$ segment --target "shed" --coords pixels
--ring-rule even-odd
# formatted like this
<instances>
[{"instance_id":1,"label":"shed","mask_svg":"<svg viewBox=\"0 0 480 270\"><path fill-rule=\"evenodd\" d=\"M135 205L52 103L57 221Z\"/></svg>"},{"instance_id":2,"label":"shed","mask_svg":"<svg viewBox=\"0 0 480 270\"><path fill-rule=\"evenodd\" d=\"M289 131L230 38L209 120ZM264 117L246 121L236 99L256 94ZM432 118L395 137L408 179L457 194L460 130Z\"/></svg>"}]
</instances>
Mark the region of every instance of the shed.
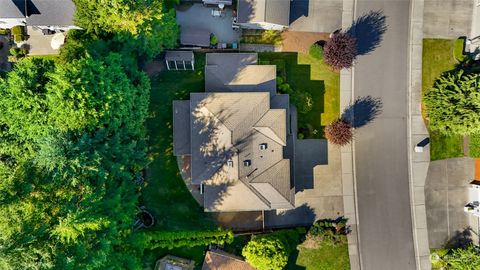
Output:
<instances>
[{"instance_id":1,"label":"shed","mask_svg":"<svg viewBox=\"0 0 480 270\"><path fill-rule=\"evenodd\" d=\"M165 62L168 70L194 70L194 55L192 51L167 51L165 57Z\"/></svg>"}]
</instances>

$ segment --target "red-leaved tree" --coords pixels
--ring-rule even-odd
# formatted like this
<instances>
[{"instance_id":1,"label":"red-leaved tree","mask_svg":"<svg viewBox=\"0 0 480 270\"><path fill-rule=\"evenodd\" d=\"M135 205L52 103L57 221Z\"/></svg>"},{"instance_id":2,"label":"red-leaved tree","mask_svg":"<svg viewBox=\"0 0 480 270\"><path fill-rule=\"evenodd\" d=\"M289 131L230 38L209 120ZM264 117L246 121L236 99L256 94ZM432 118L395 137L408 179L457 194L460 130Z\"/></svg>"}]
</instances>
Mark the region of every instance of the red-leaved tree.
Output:
<instances>
[{"instance_id":1,"label":"red-leaved tree","mask_svg":"<svg viewBox=\"0 0 480 270\"><path fill-rule=\"evenodd\" d=\"M337 145L343 146L349 143L350 143L353 138L353 129L351 125L347 122L346 121L341 119L337 119L325 127L325 136L329 142L330 142Z\"/></svg>"},{"instance_id":2,"label":"red-leaved tree","mask_svg":"<svg viewBox=\"0 0 480 270\"><path fill-rule=\"evenodd\" d=\"M347 33L340 32L333 35L333 36L326 44L324 48L324 58L326 63L336 70L339 70L345 68L351 68L355 59L357 55L357 45L356 40L351 34Z\"/></svg>"}]
</instances>

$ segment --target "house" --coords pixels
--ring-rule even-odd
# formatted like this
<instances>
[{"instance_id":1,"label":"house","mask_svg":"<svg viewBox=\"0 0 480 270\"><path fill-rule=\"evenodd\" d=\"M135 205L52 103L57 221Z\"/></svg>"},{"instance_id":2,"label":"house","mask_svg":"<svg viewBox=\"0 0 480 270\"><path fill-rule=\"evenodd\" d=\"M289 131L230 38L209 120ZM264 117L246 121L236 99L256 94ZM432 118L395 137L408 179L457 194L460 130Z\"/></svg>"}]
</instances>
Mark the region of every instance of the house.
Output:
<instances>
[{"instance_id":1,"label":"house","mask_svg":"<svg viewBox=\"0 0 480 270\"><path fill-rule=\"evenodd\" d=\"M201 270L256 270L254 268L240 258L220 250L212 250L206 252L205 259Z\"/></svg>"},{"instance_id":2,"label":"house","mask_svg":"<svg viewBox=\"0 0 480 270\"><path fill-rule=\"evenodd\" d=\"M208 212L239 211L253 211L283 209L293 209L295 205L294 165L294 145L289 123L290 115L288 95L278 95L275 90L276 67L273 65L257 66L257 55L253 53L212 53L206 55L205 78L206 92L190 93L190 100L174 101L173 106L174 154L178 156L189 155L191 160L191 179L193 184L199 185L203 194L204 210Z\"/></svg>"},{"instance_id":3,"label":"house","mask_svg":"<svg viewBox=\"0 0 480 270\"><path fill-rule=\"evenodd\" d=\"M237 23L241 28L272 30L283 30L289 26L290 12L290 0L238 0L237 7Z\"/></svg>"},{"instance_id":4,"label":"house","mask_svg":"<svg viewBox=\"0 0 480 270\"><path fill-rule=\"evenodd\" d=\"M66 31L70 29L78 29L78 27L74 26L73 17L75 10L75 4L70 0L0 0L0 28L7 29L17 25L28 26L32 26L40 29L59 30Z\"/></svg>"}]
</instances>

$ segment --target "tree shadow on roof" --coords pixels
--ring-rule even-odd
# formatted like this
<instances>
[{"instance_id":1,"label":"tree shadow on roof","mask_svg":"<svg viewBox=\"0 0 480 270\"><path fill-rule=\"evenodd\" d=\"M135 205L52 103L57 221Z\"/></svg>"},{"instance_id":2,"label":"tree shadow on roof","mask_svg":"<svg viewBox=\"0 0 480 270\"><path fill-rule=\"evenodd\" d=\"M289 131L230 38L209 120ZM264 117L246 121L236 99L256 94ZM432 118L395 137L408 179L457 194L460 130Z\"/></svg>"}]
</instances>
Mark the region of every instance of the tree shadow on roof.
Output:
<instances>
[{"instance_id":1,"label":"tree shadow on roof","mask_svg":"<svg viewBox=\"0 0 480 270\"><path fill-rule=\"evenodd\" d=\"M383 104L380 98L376 98L369 96L363 97L357 97L354 102L347 107L345 109L341 116L342 120L349 122L353 128L359 128L366 125L374 120L377 116L381 114L383 108Z\"/></svg>"},{"instance_id":2,"label":"tree shadow on roof","mask_svg":"<svg viewBox=\"0 0 480 270\"><path fill-rule=\"evenodd\" d=\"M359 17L354 21L352 25L346 32L356 38L357 44L357 55L364 55L369 53L376 49L380 44L383 39L383 34L387 31L386 18L382 11L371 11Z\"/></svg>"}]
</instances>

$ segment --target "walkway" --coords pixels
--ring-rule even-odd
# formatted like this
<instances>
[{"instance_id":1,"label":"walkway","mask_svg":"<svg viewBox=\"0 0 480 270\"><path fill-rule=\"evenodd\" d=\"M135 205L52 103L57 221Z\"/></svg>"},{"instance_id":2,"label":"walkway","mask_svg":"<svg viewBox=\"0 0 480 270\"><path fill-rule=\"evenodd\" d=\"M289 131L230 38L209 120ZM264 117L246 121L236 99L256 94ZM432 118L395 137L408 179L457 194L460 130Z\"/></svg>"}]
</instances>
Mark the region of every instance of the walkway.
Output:
<instances>
[{"instance_id":1,"label":"walkway","mask_svg":"<svg viewBox=\"0 0 480 270\"><path fill-rule=\"evenodd\" d=\"M372 123L367 127L359 129L356 134L355 147L355 167L359 223L360 255L363 269L370 270L403 270L416 269L410 201L407 131L408 109L408 74L409 70L408 53L410 4L409 0L386 1L358 0L356 7L356 15L359 16L371 10L382 10L387 17L388 29L380 47L370 54L359 57L354 72L354 95L380 97L384 105L383 113Z\"/></svg>"}]
</instances>

